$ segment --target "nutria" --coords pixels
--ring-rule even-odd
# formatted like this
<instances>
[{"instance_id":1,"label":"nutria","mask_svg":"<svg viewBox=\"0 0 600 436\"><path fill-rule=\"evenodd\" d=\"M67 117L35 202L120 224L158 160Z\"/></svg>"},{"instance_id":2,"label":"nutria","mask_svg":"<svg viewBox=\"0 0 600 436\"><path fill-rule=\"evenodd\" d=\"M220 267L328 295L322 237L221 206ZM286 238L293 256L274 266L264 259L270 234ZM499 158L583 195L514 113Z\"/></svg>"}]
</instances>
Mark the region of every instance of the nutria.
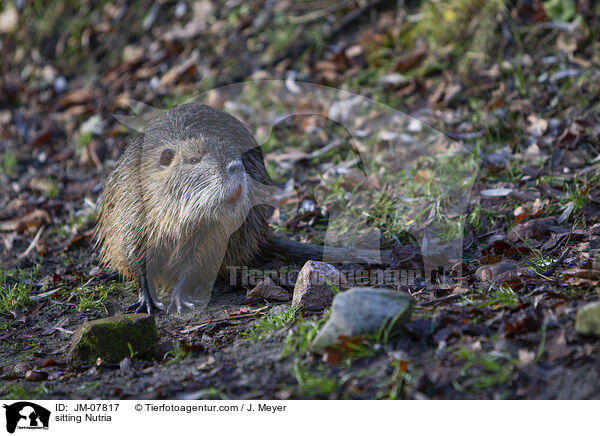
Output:
<instances>
[{"instance_id":1,"label":"nutria","mask_svg":"<svg viewBox=\"0 0 600 436\"><path fill-rule=\"evenodd\" d=\"M324 247L300 243L277 237L268 232L267 221L273 189L264 164L262 152L250 130L232 115L204 105L186 104L171 109L153 121L139 134L133 138L105 183L96 232L101 249L101 261L117 270L126 278L134 278L140 282L139 300L127 310L154 312L165 308L156 298L156 289L172 290L168 312L195 308L207 303L217 274L226 274L225 266L244 266L260 251L281 253L296 261L319 260L323 257ZM338 248L328 248L329 262L371 262L379 257L379 252Z\"/></svg>"},{"instance_id":2,"label":"nutria","mask_svg":"<svg viewBox=\"0 0 600 436\"><path fill-rule=\"evenodd\" d=\"M169 110L152 122L132 140L105 184L97 229L98 241L101 245L101 260L128 278L136 278L140 284L140 298L129 310L152 312L165 307L156 300L156 287L172 291L168 311L178 311L206 303L218 272L223 272L222 265L246 265L266 240L270 180L264 165L262 153L249 129L233 116L205 105L187 104ZM203 301L193 300L193 296L200 297Z\"/></svg>"}]
</instances>

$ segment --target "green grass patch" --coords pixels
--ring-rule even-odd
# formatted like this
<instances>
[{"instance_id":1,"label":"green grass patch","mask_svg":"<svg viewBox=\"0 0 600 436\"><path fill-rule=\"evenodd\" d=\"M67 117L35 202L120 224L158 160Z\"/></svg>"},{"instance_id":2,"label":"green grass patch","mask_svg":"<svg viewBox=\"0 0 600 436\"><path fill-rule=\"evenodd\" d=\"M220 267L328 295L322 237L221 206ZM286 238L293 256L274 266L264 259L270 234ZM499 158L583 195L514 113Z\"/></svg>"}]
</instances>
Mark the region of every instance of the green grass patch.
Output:
<instances>
[{"instance_id":1,"label":"green grass patch","mask_svg":"<svg viewBox=\"0 0 600 436\"><path fill-rule=\"evenodd\" d=\"M107 312L105 305L108 295L117 293L126 290L133 289L134 285L132 282L125 283L113 281L93 286L82 285L74 289L69 292L68 300L77 299L76 308L79 312L93 312L102 311Z\"/></svg>"},{"instance_id":2,"label":"green grass patch","mask_svg":"<svg viewBox=\"0 0 600 436\"><path fill-rule=\"evenodd\" d=\"M33 280L39 273L37 269L29 270L18 270L10 271L0 270L0 312L7 312L27 306L30 302L30 297L33 292Z\"/></svg>"},{"instance_id":3,"label":"green grass patch","mask_svg":"<svg viewBox=\"0 0 600 436\"><path fill-rule=\"evenodd\" d=\"M189 353L189 349L183 346L180 342L175 342L173 349L169 350L163 357L163 361L168 359L168 363L174 363L183 360Z\"/></svg>"},{"instance_id":4,"label":"green grass patch","mask_svg":"<svg viewBox=\"0 0 600 436\"><path fill-rule=\"evenodd\" d=\"M20 342L13 342L8 346L13 350L17 351L24 356L30 356L39 349L39 344L35 342L26 342L28 343Z\"/></svg>"},{"instance_id":5,"label":"green grass patch","mask_svg":"<svg viewBox=\"0 0 600 436\"><path fill-rule=\"evenodd\" d=\"M42 385L32 389L27 389L17 382L18 383L5 384L4 387L0 388L0 398L4 400L33 400L38 399L49 392L49 389L44 385Z\"/></svg>"},{"instance_id":6,"label":"green grass patch","mask_svg":"<svg viewBox=\"0 0 600 436\"><path fill-rule=\"evenodd\" d=\"M506 285L492 285L486 292L478 290L483 294L485 298L483 302L478 304L480 308L492 306L513 306L518 305L520 301L517 294L515 292L510 286Z\"/></svg>"},{"instance_id":7,"label":"green grass patch","mask_svg":"<svg viewBox=\"0 0 600 436\"><path fill-rule=\"evenodd\" d=\"M305 354L310 344L314 339L323 325L329 317L329 310L327 310L322 317L318 317L306 318L300 317L293 329L288 334L284 342L282 353L282 357L292 356L300 356Z\"/></svg>"},{"instance_id":8,"label":"green grass patch","mask_svg":"<svg viewBox=\"0 0 600 436\"><path fill-rule=\"evenodd\" d=\"M18 157L16 151L9 146L2 155L1 164L1 168L4 173L10 176L14 175L14 169L18 162Z\"/></svg>"},{"instance_id":9,"label":"green grass patch","mask_svg":"<svg viewBox=\"0 0 600 436\"><path fill-rule=\"evenodd\" d=\"M454 353L459 359L465 361L459 375L452 383L455 389L461 392L484 389L501 385L510 385L514 370L518 362L506 354L498 353L492 353L476 352L463 348L461 348Z\"/></svg>"},{"instance_id":10,"label":"green grass patch","mask_svg":"<svg viewBox=\"0 0 600 436\"><path fill-rule=\"evenodd\" d=\"M298 388L301 394L310 397L329 394L338 390L341 385L338 380L332 377L325 375L320 371L312 371L308 369L298 360L295 360L293 368L293 373L298 383Z\"/></svg>"},{"instance_id":11,"label":"green grass patch","mask_svg":"<svg viewBox=\"0 0 600 436\"><path fill-rule=\"evenodd\" d=\"M242 335L247 339L257 341L262 339L271 333L281 329L287 326L295 321L298 313L298 307L290 306L279 311L274 312L272 308L265 316L257 317L254 321Z\"/></svg>"}]
</instances>

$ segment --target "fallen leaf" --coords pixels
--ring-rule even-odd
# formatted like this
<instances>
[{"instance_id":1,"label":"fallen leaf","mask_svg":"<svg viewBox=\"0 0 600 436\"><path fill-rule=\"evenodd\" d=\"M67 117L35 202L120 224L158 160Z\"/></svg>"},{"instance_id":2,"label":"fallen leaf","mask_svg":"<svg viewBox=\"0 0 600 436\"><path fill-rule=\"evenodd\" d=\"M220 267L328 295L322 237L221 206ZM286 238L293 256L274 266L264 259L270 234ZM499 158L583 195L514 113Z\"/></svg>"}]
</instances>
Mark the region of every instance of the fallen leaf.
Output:
<instances>
[{"instance_id":1,"label":"fallen leaf","mask_svg":"<svg viewBox=\"0 0 600 436\"><path fill-rule=\"evenodd\" d=\"M284 289L277 285L268 277L259 282L253 289L248 291L246 296L247 298L258 297L263 298L269 300L284 301L288 301L291 299L291 295Z\"/></svg>"}]
</instances>

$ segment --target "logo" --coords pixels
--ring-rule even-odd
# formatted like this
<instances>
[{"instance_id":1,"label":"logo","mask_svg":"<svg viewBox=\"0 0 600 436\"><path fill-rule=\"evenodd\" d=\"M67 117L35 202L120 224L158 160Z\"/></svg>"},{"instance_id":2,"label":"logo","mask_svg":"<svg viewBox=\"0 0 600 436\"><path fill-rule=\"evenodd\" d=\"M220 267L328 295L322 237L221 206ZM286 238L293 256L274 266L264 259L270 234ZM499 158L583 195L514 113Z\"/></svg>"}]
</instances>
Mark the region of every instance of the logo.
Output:
<instances>
[{"instance_id":1,"label":"logo","mask_svg":"<svg viewBox=\"0 0 600 436\"><path fill-rule=\"evenodd\" d=\"M6 426L8 433L14 433L16 428L23 429L48 429L50 415L50 411L41 406L31 402L22 401L7 405L2 405L6 410Z\"/></svg>"}]
</instances>

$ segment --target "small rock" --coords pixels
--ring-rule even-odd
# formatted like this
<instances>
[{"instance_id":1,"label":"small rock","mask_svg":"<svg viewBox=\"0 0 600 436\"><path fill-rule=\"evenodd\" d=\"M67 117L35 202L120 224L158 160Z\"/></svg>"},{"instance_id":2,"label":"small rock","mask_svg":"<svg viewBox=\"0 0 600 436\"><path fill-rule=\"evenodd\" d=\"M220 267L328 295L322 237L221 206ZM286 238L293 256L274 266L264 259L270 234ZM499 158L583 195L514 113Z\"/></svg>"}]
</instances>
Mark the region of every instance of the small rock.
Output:
<instances>
[{"instance_id":1,"label":"small rock","mask_svg":"<svg viewBox=\"0 0 600 436\"><path fill-rule=\"evenodd\" d=\"M131 359L130 357L126 357L119 363L120 371L123 373L127 373L131 371Z\"/></svg>"},{"instance_id":2,"label":"small rock","mask_svg":"<svg viewBox=\"0 0 600 436\"><path fill-rule=\"evenodd\" d=\"M267 277L259 282L253 289L247 292L247 298L260 297L268 300L285 301L290 301L290 294L285 290L279 286L274 283L271 278Z\"/></svg>"},{"instance_id":3,"label":"small rock","mask_svg":"<svg viewBox=\"0 0 600 436\"><path fill-rule=\"evenodd\" d=\"M184 0L180 0L176 5L174 14L176 18L180 18L184 17L187 12L187 4Z\"/></svg>"},{"instance_id":4,"label":"small rock","mask_svg":"<svg viewBox=\"0 0 600 436\"><path fill-rule=\"evenodd\" d=\"M510 260L506 260L490 265L485 265L477 269L476 274L475 272L476 278L480 281L492 281L499 275L511 271L516 271L517 267L517 262Z\"/></svg>"},{"instance_id":5,"label":"small rock","mask_svg":"<svg viewBox=\"0 0 600 436\"><path fill-rule=\"evenodd\" d=\"M410 319L413 303L411 296L404 292L381 288L356 287L336 295L332 305L331 315L311 345L311 349L316 352L322 351L324 347L333 345L337 343L339 336L351 337L376 333L379 328L386 322L395 319L395 325L391 328L396 329Z\"/></svg>"},{"instance_id":6,"label":"small rock","mask_svg":"<svg viewBox=\"0 0 600 436\"><path fill-rule=\"evenodd\" d=\"M120 314L112 317L86 322L74 335L69 354L70 363L74 366L80 366L86 364L94 364L99 356L104 361L112 363L118 363L126 357L130 357L132 352L138 357L149 356L157 344L157 332L154 317L146 314Z\"/></svg>"},{"instance_id":7,"label":"small rock","mask_svg":"<svg viewBox=\"0 0 600 436\"><path fill-rule=\"evenodd\" d=\"M12 368L12 372L15 374L21 374L25 373L30 370L33 365L29 362L17 362Z\"/></svg>"},{"instance_id":8,"label":"small rock","mask_svg":"<svg viewBox=\"0 0 600 436\"><path fill-rule=\"evenodd\" d=\"M12 5L8 5L4 11L0 15L0 33L12 33L17 29L18 25L19 16L17 10Z\"/></svg>"},{"instance_id":9,"label":"small rock","mask_svg":"<svg viewBox=\"0 0 600 436\"><path fill-rule=\"evenodd\" d=\"M145 51L142 46L131 45L127 45L123 50L122 60L126 63L132 63L134 64L142 60Z\"/></svg>"},{"instance_id":10,"label":"small rock","mask_svg":"<svg viewBox=\"0 0 600 436\"><path fill-rule=\"evenodd\" d=\"M321 311L330 305L335 295L334 288L340 286L341 274L334 266L326 263L311 260L305 263L298 275L293 294L292 305L299 306L308 311Z\"/></svg>"},{"instance_id":11,"label":"small rock","mask_svg":"<svg viewBox=\"0 0 600 436\"><path fill-rule=\"evenodd\" d=\"M396 86L408 82L408 79L402 75L398 73L392 73L390 74L381 76L378 80L378 83L382 85L387 85Z\"/></svg>"},{"instance_id":12,"label":"small rock","mask_svg":"<svg viewBox=\"0 0 600 436\"><path fill-rule=\"evenodd\" d=\"M533 219L525 223L519 223L508 233L507 238L511 242L515 243L521 240L521 238L528 241L533 238L543 239L549 235L552 227L558 225L556 217L545 217L541 218Z\"/></svg>"},{"instance_id":13,"label":"small rock","mask_svg":"<svg viewBox=\"0 0 600 436\"><path fill-rule=\"evenodd\" d=\"M48 379L48 373L46 372L32 369L26 372L25 379L29 381L36 381L34 382L43 381L47 379Z\"/></svg>"},{"instance_id":14,"label":"small rock","mask_svg":"<svg viewBox=\"0 0 600 436\"><path fill-rule=\"evenodd\" d=\"M600 336L600 302L593 302L595 303L590 303L579 309L576 316L575 328L578 334Z\"/></svg>"}]
</instances>

